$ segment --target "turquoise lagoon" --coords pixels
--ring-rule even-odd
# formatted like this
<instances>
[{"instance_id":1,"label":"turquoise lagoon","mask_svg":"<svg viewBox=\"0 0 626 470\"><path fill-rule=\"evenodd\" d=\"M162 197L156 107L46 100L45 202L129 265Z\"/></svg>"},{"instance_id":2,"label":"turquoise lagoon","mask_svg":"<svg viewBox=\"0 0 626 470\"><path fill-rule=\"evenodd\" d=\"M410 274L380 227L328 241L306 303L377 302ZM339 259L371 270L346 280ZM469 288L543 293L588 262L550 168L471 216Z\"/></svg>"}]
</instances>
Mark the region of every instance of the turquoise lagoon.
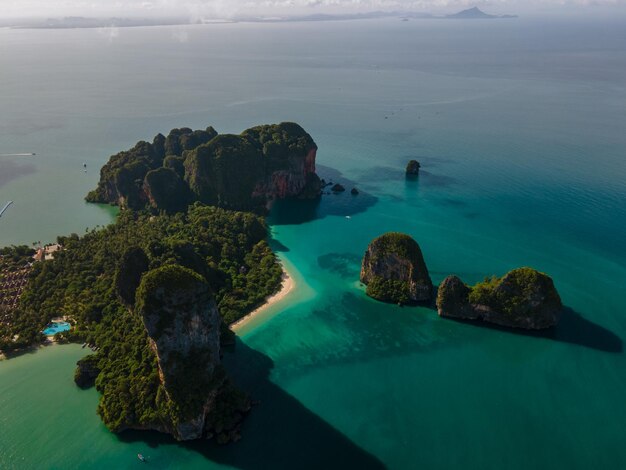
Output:
<instances>
[{"instance_id":1,"label":"turquoise lagoon","mask_svg":"<svg viewBox=\"0 0 626 470\"><path fill-rule=\"evenodd\" d=\"M140 451L158 468L363 468L568 469L626 467L626 360L622 343L626 337L626 302L622 293L626 278L626 28L622 20L550 21L520 19L513 21L462 22L394 20L322 23L242 24L109 30L0 30L0 108L12 111L0 114L0 154L36 152L34 157L0 157L0 201L15 201L0 221L1 244L53 240L56 235L108 223L114 213L108 208L83 204L82 197L97 182L97 169L115 152L173 127L214 125L221 132L236 132L260 122L299 121L317 141L320 176L360 190L360 194L325 195L318 205L278 204L270 215L272 243L296 278L297 290L264 318L243 328L236 350L224 358L239 384L261 401L245 422L242 442L221 448L209 443L177 444L159 435L140 433L110 434L96 417L97 391L76 389L72 381L73 365L85 352L78 346L53 346L0 363L0 468L132 468ZM388 230L408 232L419 242L435 283L454 272L470 283L519 266L530 265L551 274L567 308L558 329L544 334L529 334L440 319L430 308L401 308L367 299L358 283L359 261L370 239ZM418 181L405 181L402 168L413 157L423 164Z\"/></svg>"}]
</instances>

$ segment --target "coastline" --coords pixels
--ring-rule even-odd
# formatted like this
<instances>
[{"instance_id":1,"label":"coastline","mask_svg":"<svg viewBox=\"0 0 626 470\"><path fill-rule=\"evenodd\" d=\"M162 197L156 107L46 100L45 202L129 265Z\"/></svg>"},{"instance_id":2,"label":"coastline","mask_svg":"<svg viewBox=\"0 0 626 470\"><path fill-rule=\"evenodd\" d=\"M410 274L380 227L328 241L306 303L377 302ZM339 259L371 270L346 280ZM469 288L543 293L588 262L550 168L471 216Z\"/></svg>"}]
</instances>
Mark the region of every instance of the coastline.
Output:
<instances>
[{"instance_id":1,"label":"coastline","mask_svg":"<svg viewBox=\"0 0 626 470\"><path fill-rule=\"evenodd\" d=\"M263 321L263 315L269 311L271 307L285 300L294 292L297 285L293 274L288 269L284 260L281 260L282 273L280 290L265 299L264 303L252 311L229 326L235 333L241 334L243 329L251 324L252 320ZM0 353L0 361L8 360L15 357L38 350L45 347L59 344L51 338L53 337L48 337L46 341L8 354ZM61 317L53 319L58 321ZM66 318L62 317L63 321Z\"/></svg>"},{"instance_id":2,"label":"coastline","mask_svg":"<svg viewBox=\"0 0 626 470\"><path fill-rule=\"evenodd\" d=\"M292 274L287 269L284 262L282 264L282 271L283 271L280 290L274 294L266 298L263 304L240 319L230 325L230 328L237 333L245 326L249 324L253 319L257 319L271 307L287 298L295 289L296 283Z\"/></svg>"},{"instance_id":3,"label":"coastline","mask_svg":"<svg viewBox=\"0 0 626 470\"><path fill-rule=\"evenodd\" d=\"M35 352L45 347L57 345L58 343L49 337L41 343L29 346L22 349L17 350L10 353L4 353L0 352L0 362L5 360L9 360L16 357L29 353Z\"/></svg>"}]
</instances>

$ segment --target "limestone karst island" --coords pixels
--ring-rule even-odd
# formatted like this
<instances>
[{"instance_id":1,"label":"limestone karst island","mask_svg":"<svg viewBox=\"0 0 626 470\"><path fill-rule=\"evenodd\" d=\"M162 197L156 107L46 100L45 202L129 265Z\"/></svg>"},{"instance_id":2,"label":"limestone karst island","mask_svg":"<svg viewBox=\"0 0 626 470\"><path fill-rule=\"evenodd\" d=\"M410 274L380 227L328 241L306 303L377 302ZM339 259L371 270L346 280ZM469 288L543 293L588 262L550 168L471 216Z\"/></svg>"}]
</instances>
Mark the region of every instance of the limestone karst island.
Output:
<instances>
[{"instance_id":1,"label":"limestone karst island","mask_svg":"<svg viewBox=\"0 0 626 470\"><path fill-rule=\"evenodd\" d=\"M89 202L108 202L124 208L115 223L102 229L92 230L80 238L77 234L57 238L60 248L50 260L34 262L35 251L26 247L5 248L2 252L3 278L8 280L2 293L7 302L3 311L0 348L5 354L46 341L45 326L67 321L72 327L53 336L59 342L71 341L86 344L95 352L79 361L74 378L80 387L95 386L101 394L97 412L108 428L117 432L127 429L152 429L171 434L177 441L211 436L221 443L239 439L239 425L252 404L248 395L233 384L221 364L221 345L232 344L234 333L227 327L264 303L266 298L280 289L283 271L267 242L267 225L262 217L246 210L265 213L271 200L286 198L318 198L321 184L315 170L316 146L311 136L295 123L251 127L240 135L218 135L212 128L202 131L175 128L166 137L157 134L152 143L140 142L130 150L114 155L102 169L99 186L86 197Z\"/></svg>"},{"instance_id":2,"label":"limestone karst island","mask_svg":"<svg viewBox=\"0 0 626 470\"><path fill-rule=\"evenodd\" d=\"M560 297L550 277L529 267L523 267L511 271L501 278L491 277L473 286L467 286L455 275L447 276L437 288L436 303L438 314L442 317L471 320L480 320L502 326L526 329L543 329L555 326L558 322L563 309ZM363 257L361 269L360 280L366 287L366 294L375 299L400 305L430 301L433 293L433 286L419 244L407 234L391 232L379 236L370 243Z\"/></svg>"},{"instance_id":3,"label":"limestone karst island","mask_svg":"<svg viewBox=\"0 0 626 470\"><path fill-rule=\"evenodd\" d=\"M205 130L173 129L166 137L158 133L151 143L139 142L132 149L113 155L102 169L98 186L86 196L89 202L106 202L123 208L115 224L83 235L59 236L54 256L42 256L27 247L5 248L2 253L3 276L9 280L5 304L0 347L7 353L46 341L45 327L70 326L53 335L56 342L81 342L94 352L78 362L74 380L81 389L95 386L101 395L97 411L104 424L115 433L128 429L155 430L172 435L176 440L214 438L220 443L239 440L242 420L253 406L250 396L233 382L221 362L221 348L234 342L230 325L264 303L266 298L281 288L282 269L267 242L267 224L262 217L274 201L284 199L320 199L322 183L315 170L317 146L309 134L296 123L256 126L237 135L218 134L211 126ZM541 329L556 325L563 307L550 277L527 267L468 287L456 276L445 277L436 294L437 311L443 317L484 321L510 327ZM368 246L361 264L360 278L369 297L403 306L432 302L435 291L420 245L408 234L389 232L374 239ZM411 159L406 168L407 176L418 177L420 163Z\"/></svg>"},{"instance_id":4,"label":"limestone karst island","mask_svg":"<svg viewBox=\"0 0 626 470\"><path fill-rule=\"evenodd\" d=\"M625 470L626 310L626 111L626 0L502 0L472 4L464 0L69 0L0 0L0 470L94 469L233 470Z\"/></svg>"}]
</instances>

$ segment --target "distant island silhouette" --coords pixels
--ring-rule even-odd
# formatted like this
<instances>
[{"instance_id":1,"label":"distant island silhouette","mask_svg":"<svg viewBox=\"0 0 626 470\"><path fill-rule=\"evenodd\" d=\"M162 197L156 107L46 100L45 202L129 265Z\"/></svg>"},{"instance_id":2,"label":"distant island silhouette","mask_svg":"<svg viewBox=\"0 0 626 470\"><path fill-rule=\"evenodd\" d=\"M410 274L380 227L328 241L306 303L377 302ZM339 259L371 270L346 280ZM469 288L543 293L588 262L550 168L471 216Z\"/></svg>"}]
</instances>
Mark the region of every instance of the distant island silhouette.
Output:
<instances>
[{"instance_id":1,"label":"distant island silhouette","mask_svg":"<svg viewBox=\"0 0 626 470\"><path fill-rule=\"evenodd\" d=\"M493 15L485 13L476 6L453 14L441 15L420 11L395 10L391 11L376 11L338 14L320 13L305 15L268 16L242 15L237 15L226 17L209 17L191 18L184 15L155 17L93 17L71 16L62 17L0 20L0 26L5 27L25 29L63 29L86 28L114 28L182 25L248 22L257 23L306 22L317 22L363 20L399 17L402 21L432 19L488 19L517 18L517 15Z\"/></svg>"},{"instance_id":2,"label":"distant island silhouette","mask_svg":"<svg viewBox=\"0 0 626 470\"><path fill-rule=\"evenodd\" d=\"M488 14L484 12L477 7L472 7L474 8L467 9L454 14L446 15L445 18L452 19L488 19L511 18L516 18L518 15L494 15Z\"/></svg>"}]
</instances>

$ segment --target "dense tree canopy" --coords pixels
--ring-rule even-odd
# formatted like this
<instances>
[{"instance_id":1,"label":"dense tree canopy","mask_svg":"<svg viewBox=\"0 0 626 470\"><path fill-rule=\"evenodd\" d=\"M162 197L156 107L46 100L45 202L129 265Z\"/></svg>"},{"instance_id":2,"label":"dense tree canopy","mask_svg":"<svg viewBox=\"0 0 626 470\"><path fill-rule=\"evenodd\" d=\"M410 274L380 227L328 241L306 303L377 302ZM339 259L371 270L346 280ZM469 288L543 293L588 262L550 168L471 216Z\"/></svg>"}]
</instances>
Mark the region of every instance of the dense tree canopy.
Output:
<instances>
[{"instance_id":1,"label":"dense tree canopy","mask_svg":"<svg viewBox=\"0 0 626 470\"><path fill-rule=\"evenodd\" d=\"M319 195L319 179L314 172L314 161L308 161L310 151L318 148L311 137L299 124L286 122L278 124L257 126L246 130L239 135L219 134L212 127L194 131L188 128L174 129L165 137L159 133L151 143L141 141L129 150L113 155L101 170L101 177L97 187L87 195L87 201L115 204L135 210L150 209L155 212L164 211L171 213L183 210L189 202L197 201L230 209L263 212L266 203L275 195L276 175L284 180L283 186L289 181L303 179L301 183L293 185L291 196L314 198Z\"/></svg>"},{"instance_id":2,"label":"dense tree canopy","mask_svg":"<svg viewBox=\"0 0 626 470\"><path fill-rule=\"evenodd\" d=\"M159 379L156 358L149 345L148 336L140 318L131 307L132 296L144 271L168 265L177 265L191 270L206 281L214 293L220 313L225 323L232 323L259 305L280 287L282 270L266 241L267 231L263 219L250 213L236 212L195 204L186 211L171 215L154 216L146 213L122 212L116 223L79 237L75 234L58 240L63 247L52 260L36 263L18 309L13 314L16 320L4 336L6 340L16 333L34 343L41 339L40 331L51 318L63 315L69 316L74 324L69 337L94 344L99 348L95 359L89 360L101 371L95 385L102 394L98 412L107 426L114 430L121 430L130 423L141 424L165 422L185 409L185 403L170 401Z\"/></svg>"}]
</instances>

